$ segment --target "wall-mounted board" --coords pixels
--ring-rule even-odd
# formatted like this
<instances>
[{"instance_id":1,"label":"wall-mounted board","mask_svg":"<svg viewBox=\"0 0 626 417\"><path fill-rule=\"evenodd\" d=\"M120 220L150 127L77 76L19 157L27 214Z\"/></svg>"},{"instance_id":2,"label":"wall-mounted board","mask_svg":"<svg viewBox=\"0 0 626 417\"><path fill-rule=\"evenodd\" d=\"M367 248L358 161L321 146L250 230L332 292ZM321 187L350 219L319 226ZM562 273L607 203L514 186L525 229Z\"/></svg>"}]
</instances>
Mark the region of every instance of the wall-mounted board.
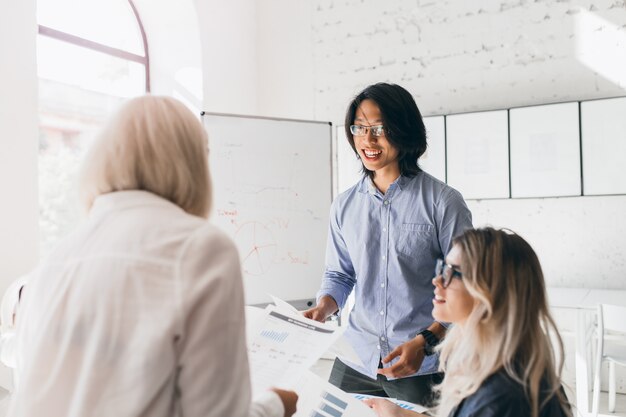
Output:
<instances>
[{"instance_id":1,"label":"wall-mounted board","mask_svg":"<svg viewBox=\"0 0 626 417\"><path fill-rule=\"evenodd\" d=\"M470 113L446 116L448 178L448 184L460 191L465 199L509 198L510 193L509 189L508 132L508 112L504 110Z\"/></svg>"},{"instance_id":2,"label":"wall-mounted board","mask_svg":"<svg viewBox=\"0 0 626 417\"><path fill-rule=\"evenodd\" d=\"M626 98L617 98L581 102L582 157L583 165L583 191L585 195L622 194L626 194Z\"/></svg>"},{"instance_id":3,"label":"wall-mounted board","mask_svg":"<svg viewBox=\"0 0 626 417\"><path fill-rule=\"evenodd\" d=\"M581 171L579 121L579 107L577 102L510 109L511 197L552 197L581 195Z\"/></svg>"},{"instance_id":4,"label":"wall-mounted board","mask_svg":"<svg viewBox=\"0 0 626 417\"><path fill-rule=\"evenodd\" d=\"M303 121L205 113L202 120L209 134L209 160L213 183L214 207L211 220L233 238L239 250L244 276L246 304L259 304L271 302L269 293L294 303L299 307L307 307L298 303L313 301L321 283L323 273L332 186L331 144L332 126L326 122Z\"/></svg>"},{"instance_id":5,"label":"wall-mounted board","mask_svg":"<svg viewBox=\"0 0 626 417\"><path fill-rule=\"evenodd\" d=\"M423 117L427 135L427 151L420 157L419 162L420 167L426 172L444 182L446 181L446 128L444 116Z\"/></svg>"}]
</instances>

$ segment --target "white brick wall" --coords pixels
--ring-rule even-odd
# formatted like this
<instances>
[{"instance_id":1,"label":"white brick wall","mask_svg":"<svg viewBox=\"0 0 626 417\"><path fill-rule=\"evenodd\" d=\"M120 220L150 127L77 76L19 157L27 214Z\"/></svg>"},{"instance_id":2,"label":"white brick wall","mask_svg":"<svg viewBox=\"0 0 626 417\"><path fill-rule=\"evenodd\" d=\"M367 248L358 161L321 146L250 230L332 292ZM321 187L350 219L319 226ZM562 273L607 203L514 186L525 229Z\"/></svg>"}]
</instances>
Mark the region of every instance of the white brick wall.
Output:
<instances>
[{"instance_id":1,"label":"white brick wall","mask_svg":"<svg viewBox=\"0 0 626 417\"><path fill-rule=\"evenodd\" d=\"M312 31L313 53L315 64L316 118L338 121L350 97L369 83L387 81L401 84L413 93L422 112L427 115L502 108L532 104L625 95L626 77L615 83L608 80L578 60L577 46L584 34L580 28L581 14L590 13L608 24L592 30L607 31L613 26L623 33L626 26L626 7L623 1L608 0L584 1L507 1L419 0L415 1L347 0L318 0L313 8Z\"/></svg>"},{"instance_id":2,"label":"white brick wall","mask_svg":"<svg viewBox=\"0 0 626 417\"><path fill-rule=\"evenodd\" d=\"M315 118L342 124L345 108L350 98L368 84L380 81L398 83L411 91L424 115L444 114L593 98L626 95L626 3L614 0L554 1L524 1L454 0L434 1L318 0L312 8L312 52L314 59ZM626 288L626 216L626 196L554 199L510 200L470 202L476 225L508 226L527 237L539 253L549 285L612 288ZM620 79L612 68L622 69ZM583 57L591 53L596 60Z\"/></svg>"}]
</instances>

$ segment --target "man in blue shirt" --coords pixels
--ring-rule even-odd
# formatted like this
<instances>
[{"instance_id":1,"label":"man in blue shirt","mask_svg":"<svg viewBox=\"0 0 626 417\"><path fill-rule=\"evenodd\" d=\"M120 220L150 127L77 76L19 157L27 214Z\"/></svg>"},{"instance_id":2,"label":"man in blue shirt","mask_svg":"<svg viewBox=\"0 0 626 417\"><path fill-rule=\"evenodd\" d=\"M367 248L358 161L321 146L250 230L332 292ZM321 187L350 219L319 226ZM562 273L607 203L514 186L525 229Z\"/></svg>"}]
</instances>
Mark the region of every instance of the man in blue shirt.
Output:
<instances>
[{"instance_id":1,"label":"man in blue shirt","mask_svg":"<svg viewBox=\"0 0 626 417\"><path fill-rule=\"evenodd\" d=\"M391 397L427 405L432 399L432 385L442 380L437 370L437 356L430 350L445 336L445 326L432 319L433 278L436 260L444 257L451 247L452 238L471 226L471 215L460 193L421 170L416 162L426 149L426 131L419 109L409 92L397 85L380 83L368 87L354 98L348 108L346 116L346 133L352 147L362 162L364 176L356 185L338 196L332 204L326 258L326 269L315 307L303 313L308 317L322 322L343 307L350 293L355 290L355 305L350 314L346 335L360 357L362 364L345 363L336 359L329 381L345 391Z\"/></svg>"}]
</instances>

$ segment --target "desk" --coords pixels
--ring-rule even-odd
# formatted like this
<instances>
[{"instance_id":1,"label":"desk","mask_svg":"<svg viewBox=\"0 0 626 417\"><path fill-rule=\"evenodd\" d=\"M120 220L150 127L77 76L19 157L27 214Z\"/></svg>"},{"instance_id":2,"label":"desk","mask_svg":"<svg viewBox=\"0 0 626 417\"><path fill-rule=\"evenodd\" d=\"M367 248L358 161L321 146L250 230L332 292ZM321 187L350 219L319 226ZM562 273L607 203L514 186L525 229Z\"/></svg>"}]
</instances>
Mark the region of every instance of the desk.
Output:
<instances>
[{"instance_id":1,"label":"desk","mask_svg":"<svg viewBox=\"0 0 626 417\"><path fill-rule=\"evenodd\" d=\"M595 330L597 306L601 303L626 306L626 290L591 289L577 288L556 288L552 287L547 289L549 304L551 308L566 309L572 309L576 314L576 355L575 359L576 381L576 396L577 412L579 416L586 417L590 415L589 397L591 369L589 360L595 340L594 334Z\"/></svg>"}]
</instances>

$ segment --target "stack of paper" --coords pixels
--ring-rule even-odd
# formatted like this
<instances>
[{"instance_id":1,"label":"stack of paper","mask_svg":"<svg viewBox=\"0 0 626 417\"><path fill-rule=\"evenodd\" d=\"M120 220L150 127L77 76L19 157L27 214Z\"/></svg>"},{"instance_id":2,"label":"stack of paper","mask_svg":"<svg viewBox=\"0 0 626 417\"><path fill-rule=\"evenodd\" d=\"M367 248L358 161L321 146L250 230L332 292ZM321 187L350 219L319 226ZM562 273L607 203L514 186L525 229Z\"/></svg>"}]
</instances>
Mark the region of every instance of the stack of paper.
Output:
<instances>
[{"instance_id":1,"label":"stack of paper","mask_svg":"<svg viewBox=\"0 0 626 417\"><path fill-rule=\"evenodd\" d=\"M310 367L341 337L343 330L334 325L322 323L307 319L291 307L278 300L277 306L270 305L261 313L257 311L253 320L250 320L248 330L248 352L250 364L253 395L257 395L272 387L295 390L299 396L297 417L375 417L375 413L359 400L341 390L309 371Z\"/></svg>"}]
</instances>

